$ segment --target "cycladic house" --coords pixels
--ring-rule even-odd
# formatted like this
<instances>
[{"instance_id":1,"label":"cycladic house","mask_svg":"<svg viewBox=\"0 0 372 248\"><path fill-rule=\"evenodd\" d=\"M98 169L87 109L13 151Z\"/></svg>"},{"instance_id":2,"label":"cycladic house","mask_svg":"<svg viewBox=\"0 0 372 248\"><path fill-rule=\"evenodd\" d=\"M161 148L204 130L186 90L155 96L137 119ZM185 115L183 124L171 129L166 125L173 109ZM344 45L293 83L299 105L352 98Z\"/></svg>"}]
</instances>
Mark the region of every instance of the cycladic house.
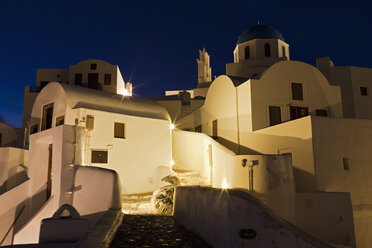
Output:
<instances>
[{"instance_id":1,"label":"cycladic house","mask_svg":"<svg viewBox=\"0 0 372 248\"><path fill-rule=\"evenodd\" d=\"M226 75L219 76L211 83L203 105L195 109L189 114L173 120L178 128L203 133L214 138L219 143L238 154L287 154L291 156L291 164L294 176L296 225L318 238L331 241L332 232L328 229L334 222L335 230L345 224L343 215L334 216L321 225L317 225L309 219L327 216L323 210L334 211L344 204L338 200L347 202L348 196L333 192L350 192L353 213L346 214L353 218L357 247L368 247L372 245L370 229L372 223L369 217L371 213L372 192L368 186L372 170L370 166L372 159L369 155L372 148L371 138L372 132L372 113L369 107L372 103L370 96L372 68L336 67L328 57L316 60L318 68L302 62L289 60L289 46L279 32L273 28L265 25L257 25L244 32L239 38L234 53L234 63L226 64ZM343 236L344 244L353 246L353 230ZM234 178L227 178L227 184L234 186L236 182ZM253 172L258 170L258 166L253 168Z\"/></svg>"},{"instance_id":2,"label":"cycladic house","mask_svg":"<svg viewBox=\"0 0 372 248\"><path fill-rule=\"evenodd\" d=\"M118 67L100 60L85 60L66 69L38 69L36 88L26 87L25 95L23 148L10 154L10 147L0 148L0 152L9 152L7 159L1 157L0 179L3 184L0 194L0 235L5 232L24 205L26 212L9 236L16 243L36 242L41 219L50 217L63 204L72 204L83 216L89 216L92 226L107 209L120 207L120 194L134 194L154 191L161 186L161 177L179 172L199 173L204 185L217 188L243 188L288 222L323 242L351 247L372 247L370 231L372 195L369 179L372 175L370 151L372 147L372 115L369 111L372 68L335 67L329 58L317 59L317 67L302 62L290 60L290 46L276 29L265 25L257 25L245 31L239 38L233 53L233 63L226 64L226 74L212 80L209 55L204 49L199 51L198 68L198 85L192 89L167 91L165 96L142 99L131 96L131 84L124 82Z\"/></svg>"},{"instance_id":3,"label":"cycladic house","mask_svg":"<svg viewBox=\"0 0 372 248\"><path fill-rule=\"evenodd\" d=\"M171 134L169 113L162 106L151 100L136 98L131 96L130 87L119 89L125 85L120 75L120 79L114 81L118 89L114 91L107 81L108 76L104 76L103 88L95 86L101 85L99 79L92 82L91 70L101 78L98 68L102 70L109 64L103 61L89 60L78 64L77 79L83 74L81 83L70 85L66 82L48 82L39 90L34 92L36 97L32 100L23 143L28 150L9 147L0 147L0 152L7 155L0 158L1 162L0 223L0 235L5 238L1 245L11 244L38 243L41 220L52 216L59 207L65 204L73 205L80 214L88 220L91 228L103 214L110 209L121 209L121 194L151 192L160 187L161 178L171 173ZM37 74L39 78L43 73L51 78L52 70ZM88 71L88 84L84 83L85 71ZM113 78L117 77L118 68L112 71ZM63 71L57 70L63 80ZM11 140L6 135L4 141Z\"/></svg>"}]
</instances>

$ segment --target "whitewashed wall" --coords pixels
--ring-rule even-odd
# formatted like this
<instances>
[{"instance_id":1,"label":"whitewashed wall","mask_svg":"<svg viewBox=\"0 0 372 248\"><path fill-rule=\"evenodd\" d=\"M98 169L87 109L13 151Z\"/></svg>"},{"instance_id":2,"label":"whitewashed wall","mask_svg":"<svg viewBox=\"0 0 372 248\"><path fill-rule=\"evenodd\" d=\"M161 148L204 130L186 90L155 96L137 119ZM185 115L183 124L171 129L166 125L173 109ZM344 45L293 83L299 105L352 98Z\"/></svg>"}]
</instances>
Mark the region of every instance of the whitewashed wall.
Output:
<instances>
[{"instance_id":1,"label":"whitewashed wall","mask_svg":"<svg viewBox=\"0 0 372 248\"><path fill-rule=\"evenodd\" d=\"M79 116L85 116L89 115L94 116L94 129L90 131L85 129L83 134L80 139L81 149L86 151L82 153L83 159L75 162L78 164L97 166L114 170L118 172L121 179L123 194L149 192L159 187L161 180L159 173L164 166L168 167L170 172L171 150L171 137L170 122L167 120L163 120L131 116L86 109L78 109ZM103 150L108 152L108 164L91 163L91 150ZM114 122L125 123L125 139L118 138L114 138Z\"/></svg>"},{"instance_id":2,"label":"whitewashed wall","mask_svg":"<svg viewBox=\"0 0 372 248\"><path fill-rule=\"evenodd\" d=\"M338 244L350 247L355 247L355 237L353 216L351 215L352 209L350 193L340 192L303 192L299 193L296 193L296 226L317 238L331 244ZM360 246L364 248L369 246Z\"/></svg>"},{"instance_id":3,"label":"whitewashed wall","mask_svg":"<svg viewBox=\"0 0 372 248\"><path fill-rule=\"evenodd\" d=\"M209 179L213 187L221 188L225 182L229 188L240 188L249 189L249 163L254 160L258 165L253 167L253 190L251 193L275 210L282 217L294 223L295 222L294 199L295 189L293 173L291 163L291 158L287 155L283 156L279 155L275 156L259 155L242 155L236 156L235 153L227 149L205 134L175 130L173 133L173 156L175 163L175 167L180 169L198 171L205 177ZM247 160L246 167L241 166L243 158Z\"/></svg>"},{"instance_id":4,"label":"whitewashed wall","mask_svg":"<svg viewBox=\"0 0 372 248\"><path fill-rule=\"evenodd\" d=\"M265 71L259 80L249 80L251 89L252 115L252 129L257 130L269 126L269 105L281 106L282 116L282 121L286 121L290 119L290 106L307 107L310 113L315 112L316 109L327 109L330 117L342 117L341 92L340 87L330 85L328 81L318 69L306 63L295 61L283 61L275 64ZM303 95L303 100L293 100L291 93L291 83L302 83Z\"/></svg>"},{"instance_id":5,"label":"whitewashed wall","mask_svg":"<svg viewBox=\"0 0 372 248\"><path fill-rule=\"evenodd\" d=\"M195 233L213 247L228 247L271 248L274 243L276 248L286 248L291 247L295 248L330 247L326 244L313 238L300 230L290 223L283 220L269 208L247 193L239 190L230 190L226 191L219 189L196 187L178 187L176 190L176 195L174 215L175 219L178 224ZM251 239L244 239L240 238L239 233L243 229L248 229L253 230L257 235Z\"/></svg>"},{"instance_id":6,"label":"whitewashed wall","mask_svg":"<svg viewBox=\"0 0 372 248\"><path fill-rule=\"evenodd\" d=\"M319 184L319 190L332 191L350 192L354 211L354 218L357 243L357 247L365 247L372 246L372 237L370 231L372 227L372 206L372 183L370 179L372 176L372 170L371 166L372 162L371 152L372 148L372 121L360 119L346 119L326 118L317 117L312 119L315 162L315 167ZM343 158L346 158L349 170L344 170Z\"/></svg>"},{"instance_id":7,"label":"whitewashed wall","mask_svg":"<svg viewBox=\"0 0 372 248\"><path fill-rule=\"evenodd\" d=\"M16 185L18 185L27 179L28 154L28 150L10 147L2 147L0 150L0 194L12 188Z\"/></svg>"}]
</instances>

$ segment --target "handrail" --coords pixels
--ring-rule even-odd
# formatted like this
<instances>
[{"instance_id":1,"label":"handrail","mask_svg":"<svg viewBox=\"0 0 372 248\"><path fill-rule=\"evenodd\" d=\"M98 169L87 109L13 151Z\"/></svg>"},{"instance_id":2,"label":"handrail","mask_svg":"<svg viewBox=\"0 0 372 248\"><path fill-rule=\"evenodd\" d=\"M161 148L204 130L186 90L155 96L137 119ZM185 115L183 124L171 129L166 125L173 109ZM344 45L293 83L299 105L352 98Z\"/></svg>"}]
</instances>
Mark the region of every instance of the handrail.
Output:
<instances>
[{"instance_id":1,"label":"handrail","mask_svg":"<svg viewBox=\"0 0 372 248\"><path fill-rule=\"evenodd\" d=\"M23 205L23 206L18 214L10 227L3 238L0 242L0 246L2 245L5 240L7 236L10 232L10 231L14 226L18 219L22 213L25 207L25 205Z\"/></svg>"}]
</instances>

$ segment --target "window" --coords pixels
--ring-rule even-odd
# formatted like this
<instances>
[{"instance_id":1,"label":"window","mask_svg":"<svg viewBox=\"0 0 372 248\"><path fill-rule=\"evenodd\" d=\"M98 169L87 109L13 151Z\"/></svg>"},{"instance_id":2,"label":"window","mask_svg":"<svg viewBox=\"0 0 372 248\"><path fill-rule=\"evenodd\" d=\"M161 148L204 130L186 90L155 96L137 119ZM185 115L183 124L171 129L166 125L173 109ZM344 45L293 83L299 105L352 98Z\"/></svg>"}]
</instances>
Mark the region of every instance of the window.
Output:
<instances>
[{"instance_id":1,"label":"window","mask_svg":"<svg viewBox=\"0 0 372 248\"><path fill-rule=\"evenodd\" d=\"M217 120L214 120L212 123L212 136L213 138L217 138L218 136L218 124Z\"/></svg>"},{"instance_id":2,"label":"window","mask_svg":"<svg viewBox=\"0 0 372 248\"><path fill-rule=\"evenodd\" d=\"M271 55L270 44L266 43L264 46L265 53L265 57L270 57Z\"/></svg>"},{"instance_id":3,"label":"window","mask_svg":"<svg viewBox=\"0 0 372 248\"><path fill-rule=\"evenodd\" d=\"M115 122L114 125L114 138L120 138L125 139L125 124L123 123L119 123Z\"/></svg>"},{"instance_id":4,"label":"window","mask_svg":"<svg viewBox=\"0 0 372 248\"><path fill-rule=\"evenodd\" d=\"M2 133L0 133L0 146L2 146Z\"/></svg>"},{"instance_id":5,"label":"window","mask_svg":"<svg viewBox=\"0 0 372 248\"><path fill-rule=\"evenodd\" d=\"M111 85L111 74L104 74L104 85Z\"/></svg>"},{"instance_id":6,"label":"window","mask_svg":"<svg viewBox=\"0 0 372 248\"><path fill-rule=\"evenodd\" d=\"M34 124L36 125L32 125L30 128L30 135L38 132L38 124Z\"/></svg>"},{"instance_id":7,"label":"window","mask_svg":"<svg viewBox=\"0 0 372 248\"><path fill-rule=\"evenodd\" d=\"M282 56L285 57L286 57L286 50L284 46L282 48Z\"/></svg>"},{"instance_id":8,"label":"window","mask_svg":"<svg viewBox=\"0 0 372 248\"><path fill-rule=\"evenodd\" d=\"M249 46L246 46L245 49L245 58L246 60L250 58L250 53Z\"/></svg>"},{"instance_id":9,"label":"window","mask_svg":"<svg viewBox=\"0 0 372 248\"><path fill-rule=\"evenodd\" d=\"M44 106L43 107L41 129L41 131L48 129L52 127L53 109L53 103L49 104L48 104Z\"/></svg>"},{"instance_id":10,"label":"window","mask_svg":"<svg viewBox=\"0 0 372 248\"><path fill-rule=\"evenodd\" d=\"M368 96L368 94L367 87L360 87L361 96Z\"/></svg>"},{"instance_id":11,"label":"window","mask_svg":"<svg viewBox=\"0 0 372 248\"><path fill-rule=\"evenodd\" d=\"M323 109L317 109L316 112L316 116L323 116L327 117L328 115L327 110Z\"/></svg>"},{"instance_id":12,"label":"window","mask_svg":"<svg viewBox=\"0 0 372 248\"><path fill-rule=\"evenodd\" d=\"M92 70L96 70L97 68L97 64L90 64L90 69Z\"/></svg>"},{"instance_id":13,"label":"window","mask_svg":"<svg viewBox=\"0 0 372 248\"><path fill-rule=\"evenodd\" d=\"M197 132L201 133L202 131L202 125L197 126L195 128L195 132Z\"/></svg>"},{"instance_id":14,"label":"window","mask_svg":"<svg viewBox=\"0 0 372 248\"><path fill-rule=\"evenodd\" d=\"M64 125L64 115L60 116L56 118L56 122L55 126L56 126Z\"/></svg>"},{"instance_id":15,"label":"window","mask_svg":"<svg viewBox=\"0 0 372 248\"><path fill-rule=\"evenodd\" d=\"M57 74L57 78L60 78L60 76L61 75Z\"/></svg>"},{"instance_id":16,"label":"window","mask_svg":"<svg viewBox=\"0 0 372 248\"><path fill-rule=\"evenodd\" d=\"M347 171L349 170L349 162L347 157L343 157L342 160L343 165L343 169Z\"/></svg>"},{"instance_id":17,"label":"window","mask_svg":"<svg viewBox=\"0 0 372 248\"><path fill-rule=\"evenodd\" d=\"M295 100L303 100L303 93L302 84L300 83L292 83L291 85L292 95L292 99Z\"/></svg>"},{"instance_id":18,"label":"window","mask_svg":"<svg viewBox=\"0 0 372 248\"><path fill-rule=\"evenodd\" d=\"M80 85L81 87L82 83L82 73L75 73L75 85Z\"/></svg>"},{"instance_id":19,"label":"window","mask_svg":"<svg viewBox=\"0 0 372 248\"><path fill-rule=\"evenodd\" d=\"M108 159L108 151L92 150L92 157L91 162L94 163L107 163Z\"/></svg>"},{"instance_id":20,"label":"window","mask_svg":"<svg viewBox=\"0 0 372 248\"><path fill-rule=\"evenodd\" d=\"M269 106L269 110L270 126L271 126L281 123L281 108L278 106Z\"/></svg>"},{"instance_id":21,"label":"window","mask_svg":"<svg viewBox=\"0 0 372 248\"><path fill-rule=\"evenodd\" d=\"M290 119L292 120L300 118L308 115L308 108L304 107L300 107L292 106L290 108Z\"/></svg>"}]
</instances>

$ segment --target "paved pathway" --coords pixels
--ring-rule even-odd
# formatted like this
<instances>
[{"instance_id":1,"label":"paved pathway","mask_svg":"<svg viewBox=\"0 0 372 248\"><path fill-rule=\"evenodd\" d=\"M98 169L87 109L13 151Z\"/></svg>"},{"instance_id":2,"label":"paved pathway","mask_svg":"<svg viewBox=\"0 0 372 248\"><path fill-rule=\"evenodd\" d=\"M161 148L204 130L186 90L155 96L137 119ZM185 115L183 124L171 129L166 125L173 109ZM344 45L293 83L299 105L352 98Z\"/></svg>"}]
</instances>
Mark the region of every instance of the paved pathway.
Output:
<instances>
[{"instance_id":1,"label":"paved pathway","mask_svg":"<svg viewBox=\"0 0 372 248\"><path fill-rule=\"evenodd\" d=\"M196 236L195 235L176 225L172 216L152 215L125 215L122 224L118 230L115 237L112 242L110 248L129 247L170 247L194 247L211 248L207 245Z\"/></svg>"}]
</instances>

